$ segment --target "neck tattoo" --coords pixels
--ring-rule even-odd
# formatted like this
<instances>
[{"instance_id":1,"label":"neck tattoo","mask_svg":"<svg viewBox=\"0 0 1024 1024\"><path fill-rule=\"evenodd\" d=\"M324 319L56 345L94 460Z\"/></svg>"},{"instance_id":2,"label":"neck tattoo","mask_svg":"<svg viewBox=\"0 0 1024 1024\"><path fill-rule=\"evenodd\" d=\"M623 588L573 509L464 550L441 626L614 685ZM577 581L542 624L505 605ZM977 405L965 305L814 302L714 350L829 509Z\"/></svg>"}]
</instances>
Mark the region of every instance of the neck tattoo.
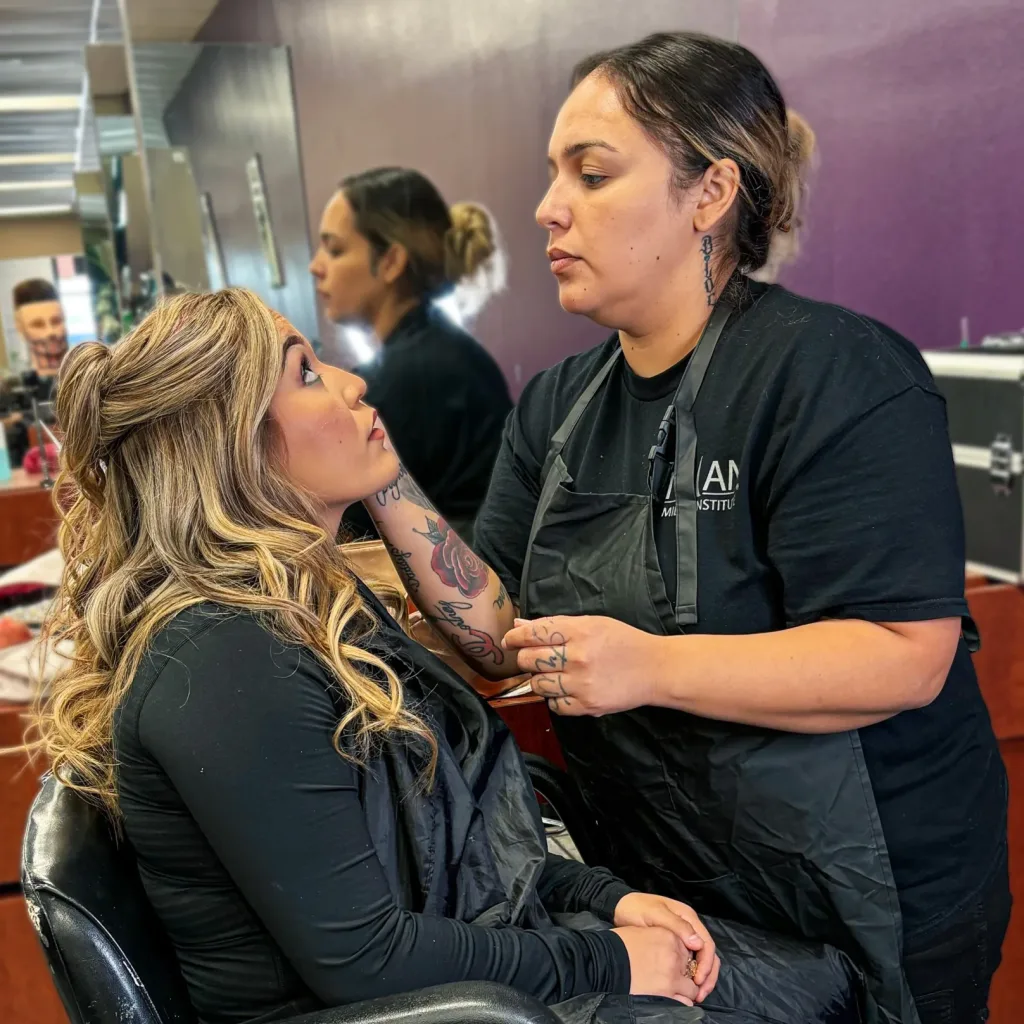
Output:
<instances>
[{"instance_id":1,"label":"neck tattoo","mask_svg":"<svg viewBox=\"0 0 1024 1024\"><path fill-rule=\"evenodd\" d=\"M715 305L714 288L710 262L713 248L713 243L711 235L704 235L701 245L704 262L704 286L707 300L707 304L710 308Z\"/></svg>"}]
</instances>

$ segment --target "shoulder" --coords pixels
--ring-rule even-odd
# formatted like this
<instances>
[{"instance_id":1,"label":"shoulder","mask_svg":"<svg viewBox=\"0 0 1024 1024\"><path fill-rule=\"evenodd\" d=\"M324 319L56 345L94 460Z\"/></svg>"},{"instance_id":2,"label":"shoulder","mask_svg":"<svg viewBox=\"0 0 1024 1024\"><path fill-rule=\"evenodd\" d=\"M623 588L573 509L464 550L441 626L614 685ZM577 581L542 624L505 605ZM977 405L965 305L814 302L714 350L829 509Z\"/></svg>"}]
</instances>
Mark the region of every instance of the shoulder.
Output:
<instances>
[{"instance_id":1,"label":"shoulder","mask_svg":"<svg viewBox=\"0 0 1024 1024\"><path fill-rule=\"evenodd\" d=\"M212 603L200 603L173 616L151 639L123 705L122 714L137 717L146 703L156 697L162 702L189 701L197 710L203 706L224 705L234 699L244 702L263 689L270 691L283 679L290 678L310 683L313 689L326 695L330 684L325 671L311 652L298 645L286 643L276 636L257 614Z\"/></svg>"},{"instance_id":2,"label":"shoulder","mask_svg":"<svg viewBox=\"0 0 1024 1024\"><path fill-rule=\"evenodd\" d=\"M618 348L618 336L612 335L602 343L590 349L567 358L534 376L525 386L516 408L515 417L519 428L534 445L545 447L549 439L568 415L574 404Z\"/></svg>"},{"instance_id":3,"label":"shoulder","mask_svg":"<svg viewBox=\"0 0 1024 1024\"><path fill-rule=\"evenodd\" d=\"M376 381L402 379L420 383L434 376L443 377L446 381L492 379L507 389L502 372L493 356L472 334L458 326L442 313L434 312L418 319L416 323L403 329L399 335L385 343L374 358L357 368L356 372L368 380Z\"/></svg>"},{"instance_id":4,"label":"shoulder","mask_svg":"<svg viewBox=\"0 0 1024 1024\"><path fill-rule=\"evenodd\" d=\"M750 308L740 316L734 336L737 343L757 350L762 371L782 375L789 390L819 392L822 388L842 390L847 406L879 404L913 387L936 392L934 381L922 355L911 342L883 323L838 305L813 300L774 286L764 289Z\"/></svg>"}]
</instances>

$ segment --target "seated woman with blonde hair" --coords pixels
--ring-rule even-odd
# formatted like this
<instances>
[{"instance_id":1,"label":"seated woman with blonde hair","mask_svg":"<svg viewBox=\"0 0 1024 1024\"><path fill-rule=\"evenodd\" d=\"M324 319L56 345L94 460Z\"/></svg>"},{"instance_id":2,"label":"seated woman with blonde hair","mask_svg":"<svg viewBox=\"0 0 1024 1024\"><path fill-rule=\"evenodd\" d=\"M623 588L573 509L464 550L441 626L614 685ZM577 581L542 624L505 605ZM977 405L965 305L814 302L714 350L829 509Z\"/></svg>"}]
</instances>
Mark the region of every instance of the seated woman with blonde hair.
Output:
<instances>
[{"instance_id":1,"label":"seated woman with blonde hair","mask_svg":"<svg viewBox=\"0 0 1024 1024\"><path fill-rule=\"evenodd\" d=\"M56 407L65 438L61 481L74 497L59 534L65 569L46 635L74 642L74 658L35 710L40 745L60 779L103 804L134 848L143 885L176 951L197 1016L206 1024L273 1019L318 1008L460 980L502 981L553 1005L593 993L589 1006L604 1020L700 1019L696 1007L715 987L720 967L710 933L688 905L633 891L606 871L548 855L537 803L519 752L497 715L457 675L403 632L400 594L379 599L356 575L333 540L345 507L397 487L426 501L401 467L358 377L319 362L308 342L246 290L170 298L112 350L97 342L75 348L61 370ZM785 964L792 977L810 977L826 959L818 948ZM468 583L474 558L454 534L448 547ZM760 1019L724 1010L729 1021Z\"/></svg>"}]
</instances>

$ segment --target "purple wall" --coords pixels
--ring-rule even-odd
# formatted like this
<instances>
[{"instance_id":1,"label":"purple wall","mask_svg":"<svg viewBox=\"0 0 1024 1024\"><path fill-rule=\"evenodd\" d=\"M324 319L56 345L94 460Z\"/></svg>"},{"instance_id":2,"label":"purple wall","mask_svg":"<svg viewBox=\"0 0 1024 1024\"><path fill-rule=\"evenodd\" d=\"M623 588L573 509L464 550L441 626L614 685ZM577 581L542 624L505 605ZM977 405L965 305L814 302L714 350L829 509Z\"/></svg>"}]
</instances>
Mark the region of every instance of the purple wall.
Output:
<instances>
[{"instance_id":1,"label":"purple wall","mask_svg":"<svg viewBox=\"0 0 1024 1024\"><path fill-rule=\"evenodd\" d=\"M1024 75L1024 5L1018 0L841 0L740 0L739 39L762 57L778 77L788 102L807 116L818 134L822 158L809 201L809 229L801 258L783 278L794 290L846 305L887 322L924 348L957 344L961 316L969 316L971 337L1024 326Z\"/></svg>"},{"instance_id":2,"label":"purple wall","mask_svg":"<svg viewBox=\"0 0 1024 1024\"><path fill-rule=\"evenodd\" d=\"M221 0L201 37L211 41L254 41L291 46L304 175L313 233L321 206L340 174L392 159L412 163L433 176L449 200L479 198L495 212L511 251L509 291L485 310L476 333L503 365L515 392L532 372L592 342L601 332L560 312L531 213L544 187L543 147L573 59L586 51L660 28L689 26L737 38L762 56L779 78L788 101L807 116L818 133L822 159L813 185L803 255L783 278L795 290L852 307L890 323L924 348L957 344L961 316L969 316L971 336L1024 326L1024 206L1018 185L1024 166L1024 2L1009 0L653 0L628 5L602 0L515 0L516 18L495 15L502 5L459 0Z\"/></svg>"},{"instance_id":3,"label":"purple wall","mask_svg":"<svg viewBox=\"0 0 1024 1024\"><path fill-rule=\"evenodd\" d=\"M589 52L660 29L682 27L735 36L737 0L646 0L630 4L598 0L272 0L222 0L200 37L205 41L256 41L290 46L297 117L312 237L316 237L320 212L342 176L377 165L400 163L426 172L449 201L481 201L495 217L508 253L508 289L489 303L474 325L474 333L501 365L515 394L535 372L601 338L606 333L586 320L563 313L558 305L556 285L544 256L545 234L534 222L534 211L547 186L545 158L548 137L574 62ZM332 331L323 324L321 336L327 348Z\"/></svg>"}]
</instances>

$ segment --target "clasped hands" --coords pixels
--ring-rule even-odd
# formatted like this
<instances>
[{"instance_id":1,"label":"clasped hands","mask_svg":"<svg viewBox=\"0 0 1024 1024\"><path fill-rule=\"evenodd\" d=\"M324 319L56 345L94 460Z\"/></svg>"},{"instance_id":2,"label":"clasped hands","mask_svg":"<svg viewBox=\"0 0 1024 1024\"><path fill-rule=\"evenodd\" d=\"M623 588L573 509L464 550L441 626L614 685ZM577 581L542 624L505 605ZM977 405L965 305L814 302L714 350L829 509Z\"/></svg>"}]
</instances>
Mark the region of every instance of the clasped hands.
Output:
<instances>
[{"instance_id":1,"label":"clasped hands","mask_svg":"<svg viewBox=\"0 0 1024 1024\"><path fill-rule=\"evenodd\" d=\"M533 620L516 619L514 627L503 638L502 647L515 652L520 671L531 674L532 691L546 699L550 709L557 714L600 716L654 703L654 661L659 638L611 618L599 616L554 616Z\"/></svg>"},{"instance_id":2,"label":"clasped hands","mask_svg":"<svg viewBox=\"0 0 1024 1024\"><path fill-rule=\"evenodd\" d=\"M720 966L713 939L691 907L678 901L646 893L631 893L621 899L614 910L614 930L626 946L631 968L630 994L663 996L691 1005L702 1002L717 984Z\"/></svg>"}]
</instances>

